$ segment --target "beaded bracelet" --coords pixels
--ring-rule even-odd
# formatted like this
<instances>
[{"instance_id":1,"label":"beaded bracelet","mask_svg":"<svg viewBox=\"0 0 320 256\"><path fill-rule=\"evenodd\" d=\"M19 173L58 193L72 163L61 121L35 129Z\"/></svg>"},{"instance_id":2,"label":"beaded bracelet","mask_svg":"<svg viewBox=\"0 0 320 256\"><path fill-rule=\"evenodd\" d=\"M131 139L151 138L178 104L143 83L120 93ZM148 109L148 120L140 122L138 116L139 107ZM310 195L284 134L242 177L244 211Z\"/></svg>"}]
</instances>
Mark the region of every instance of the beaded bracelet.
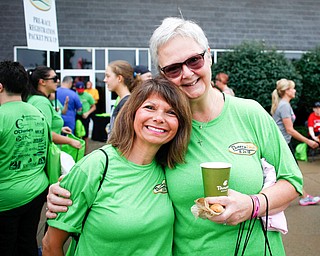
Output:
<instances>
[{"instance_id":1,"label":"beaded bracelet","mask_svg":"<svg viewBox=\"0 0 320 256\"><path fill-rule=\"evenodd\" d=\"M252 217L253 220L255 218L258 217L259 212L260 208L260 202L258 197L254 195L249 196L254 200L255 204L254 205L254 211Z\"/></svg>"}]
</instances>

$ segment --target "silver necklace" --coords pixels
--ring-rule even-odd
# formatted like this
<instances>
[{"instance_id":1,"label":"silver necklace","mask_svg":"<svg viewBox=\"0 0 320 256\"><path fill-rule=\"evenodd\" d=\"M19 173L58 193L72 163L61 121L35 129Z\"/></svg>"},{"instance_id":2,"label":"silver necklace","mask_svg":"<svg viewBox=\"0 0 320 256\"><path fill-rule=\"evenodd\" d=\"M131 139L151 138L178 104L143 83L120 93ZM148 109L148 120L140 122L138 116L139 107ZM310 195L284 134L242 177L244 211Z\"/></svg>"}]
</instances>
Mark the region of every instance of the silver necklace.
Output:
<instances>
[{"instance_id":1,"label":"silver necklace","mask_svg":"<svg viewBox=\"0 0 320 256\"><path fill-rule=\"evenodd\" d=\"M214 110L213 112L214 108L214 107L212 104L210 107L209 115L205 122L202 122L199 126L200 131L200 135L198 136L195 132L195 137L197 138L197 142L202 148L203 139L203 135L212 116L214 116ZM225 97L223 93L222 96L223 94L223 101L225 101Z\"/></svg>"},{"instance_id":2,"label":"silver necklace","mask_svg":"<svg viewBox=\"0 0 320 256\"><path fill-rule=\"evenodd\" d=\"M197 139L197 143L201 146L202 146L203 140L203 135L205 131L208 124L210 118L209 117L207 121L200 124L199 126L200 132L200 136L198 136L195 132L195 135Z\"/></svg>"}]
</instances>

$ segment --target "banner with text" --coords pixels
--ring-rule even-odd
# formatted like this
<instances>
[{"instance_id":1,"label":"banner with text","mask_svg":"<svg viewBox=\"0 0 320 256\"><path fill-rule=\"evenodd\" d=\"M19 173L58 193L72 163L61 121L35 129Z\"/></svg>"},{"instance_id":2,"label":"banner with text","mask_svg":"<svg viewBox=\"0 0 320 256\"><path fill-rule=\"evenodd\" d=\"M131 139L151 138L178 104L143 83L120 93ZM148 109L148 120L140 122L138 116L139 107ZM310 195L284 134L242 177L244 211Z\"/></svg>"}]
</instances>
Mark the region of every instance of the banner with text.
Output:
<instances>
[{"instance_id":1,"label":"banner with text","mask_svg":"<svg viewBox=\"0 0 320 256\"><path fill-rule=\"evenodd\" d=\"M58 52L59 50L58 34L57 25L56 15L55 0L24 0L25 23L26 29L27 44L29 49L44 50L54 51Z\"/></svg>"}]
</instances>

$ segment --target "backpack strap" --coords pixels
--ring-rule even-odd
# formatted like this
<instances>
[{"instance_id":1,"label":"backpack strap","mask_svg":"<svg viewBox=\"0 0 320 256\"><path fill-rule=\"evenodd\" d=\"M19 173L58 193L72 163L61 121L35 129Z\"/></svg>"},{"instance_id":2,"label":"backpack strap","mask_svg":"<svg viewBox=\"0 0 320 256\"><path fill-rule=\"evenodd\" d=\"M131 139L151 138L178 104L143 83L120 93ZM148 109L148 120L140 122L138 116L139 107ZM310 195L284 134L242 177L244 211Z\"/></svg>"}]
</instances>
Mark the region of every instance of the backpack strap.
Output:
<instances>
[{"instance_id":1,"label":"backpack strap","mask_svg":"<svg viewBox=\"0 0 320 256\"><path fill-rule=\"evenodd\" d=\"M103 152L106 158L106 162L104 172L101 180L100 181L99 188L98 186L98 191L99 191L102 185L104 179L106 175L108 166L108 156L106 152L102 149L100 148L99 150Z\"/></svg>"},{"instance_id":2,"label":"backpack strap","mask_svg":"<svg viewBox=\"0 0 320 256\"><path fill-rule=\"evenodd\" d=\"M106 162L103 174L101 179L99 185L97 192L99 191L102 185L106 175L108 167L108 156L106 152L102 149L100 148L99 150L103 152L106 157ZM84 225L89 214L92 206L90 206L87 210L84 217L82 224L82 229L80 230L83 230L84 226ZM73 237L76 241L76 247L79 240L80 234L78 235L73 235Z\"/></svg>"},{"instance_id":3,"label":"backpack strap","mask_svg":"<svg viewBox=\"0 0 320 256\"><path fill-rule=\"evenodd\" d=\"M102 149L100 148L99 150L103 152L106 157L106 163L103 174L102 179L100 181L99 186L97 192L99 191L102 185L104 179L106 175L108 166L108 156L106 152ZM92 206L89 206L91 207L87 209L89 210L87 210L82 223L82 231L86 220L88 216Z\"/></svg>"}]
</instances>

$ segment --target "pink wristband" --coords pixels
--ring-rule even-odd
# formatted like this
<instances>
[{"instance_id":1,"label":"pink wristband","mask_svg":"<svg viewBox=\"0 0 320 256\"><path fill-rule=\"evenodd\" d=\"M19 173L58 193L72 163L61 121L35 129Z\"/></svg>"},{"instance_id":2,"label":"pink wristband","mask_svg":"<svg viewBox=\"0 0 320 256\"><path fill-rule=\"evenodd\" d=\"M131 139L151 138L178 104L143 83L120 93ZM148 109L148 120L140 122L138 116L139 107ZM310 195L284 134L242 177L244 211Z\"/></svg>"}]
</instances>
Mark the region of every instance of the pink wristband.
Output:
<instances>
[{"instance_id":1,"label":"pink wristband","mask_svg":"<svg viewBox=\"0 0 320 256\"><path fill-rule=\"evenodd\" d=\"M254 195L249 196L254 200L254 213L253 211L252 219L256 218L256 216L257 218L259 213L260 207L260 202L258 197Z\"/></svg>"}]
</instances>

